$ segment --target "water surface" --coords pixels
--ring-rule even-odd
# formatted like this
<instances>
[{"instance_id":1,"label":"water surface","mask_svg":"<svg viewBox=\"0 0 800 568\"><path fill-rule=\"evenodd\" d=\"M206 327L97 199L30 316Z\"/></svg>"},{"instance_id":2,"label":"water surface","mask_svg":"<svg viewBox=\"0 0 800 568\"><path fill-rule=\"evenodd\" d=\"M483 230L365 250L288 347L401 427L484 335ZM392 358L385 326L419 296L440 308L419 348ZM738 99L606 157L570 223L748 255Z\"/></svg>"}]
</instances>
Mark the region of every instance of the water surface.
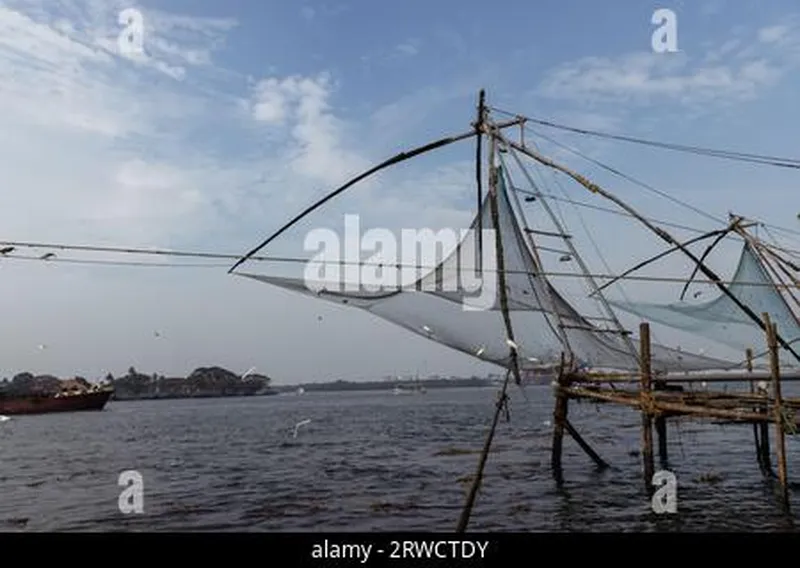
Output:
<instances>
[{"instance_id":1,"label":"water surface","mask_svg":"<svg viewBox=\"0 0 800 568\"><path fill-rule=\"evenodd\" d=\"M248 531L453 531L492 416L497 388L433 389L424 394L396 396L388 392L320 393L227 399L113 402L102 412L16 417L0 424L0 529L36 531L197 530ZM640 416L632 409L571 401L569 419L613 468L600 473L568 436L564 446L565 486L559 491L549 470L553 397L548 385L511 390L510 421L500 423L469 528L496 531L627 531L792 530L793 519L782 512L769 483L762 478L756 463L752 427L689 422L669 423L670 468L678 479L678 515L654 515L644 488L640 455ZM118 509L118 475L125 470L139 470L144 480L144 513L124 516ZM792 436L787 439L789 475L800 475L799 444ZM311 419L293 438L294 424Z\"/></svg>"}]
</instances>

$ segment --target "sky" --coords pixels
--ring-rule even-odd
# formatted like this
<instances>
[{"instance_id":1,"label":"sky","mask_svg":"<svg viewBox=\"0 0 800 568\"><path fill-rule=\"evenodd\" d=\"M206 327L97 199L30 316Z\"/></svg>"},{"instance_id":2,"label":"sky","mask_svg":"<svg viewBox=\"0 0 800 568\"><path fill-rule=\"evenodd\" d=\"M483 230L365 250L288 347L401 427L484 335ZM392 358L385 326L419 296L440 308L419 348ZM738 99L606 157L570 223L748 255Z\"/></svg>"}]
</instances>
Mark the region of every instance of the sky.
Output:
<instances>
[{"instance_id":1,"label":"sky","mask_svg":"<svg viewBox=\"0 0 800 568\"><path fill-rule=\"evenodd\" d=\"M134 3L124 0L2 0L0 8L0 241L174 249L242 255L314 200L358 172L398 152L471 128L478 90L485 87L490 106L577 127L687 144L790 157L796 154L800 81L800 11L791 0L708 0L666 2L561 0L511 1L489 5L468 0L429 2L180 0ZM92 378L124 373L131 365L142 372L181 376L200 366L219 365L240 373L254 367L280 384L342 379L365 380L392 374L484 374L498 369L362 313L226 273L233 261L215 262L215 266L126 266L64 262L73 259L176 262L165 258L99 255L59 250L52 261L0 258L1 376L25 371ZM532 129L563 144L538 140L550 155L605 183L654 217L707 228L709 219L609 174L563 149L564 143L721 219L733 211L782 227L800 231L796 172L659 151L536 127ZM467 226L474 210L474 144L465 142L387 171L299 226L270 252L295 249L306 231L322 226L342 227L342 213L357 213L377 226ZM595 220L594 244L609 252L614 267L638 261L659 244L650 236L609 217ZM676 13L677 52L654 53L652 13L662 7ZM142 54L120 51L121 12L141 14ZM574 196L608 206L574 185ZM43 248L15 251L31 258L52 250Z\"/></svg>"}]
</instances>

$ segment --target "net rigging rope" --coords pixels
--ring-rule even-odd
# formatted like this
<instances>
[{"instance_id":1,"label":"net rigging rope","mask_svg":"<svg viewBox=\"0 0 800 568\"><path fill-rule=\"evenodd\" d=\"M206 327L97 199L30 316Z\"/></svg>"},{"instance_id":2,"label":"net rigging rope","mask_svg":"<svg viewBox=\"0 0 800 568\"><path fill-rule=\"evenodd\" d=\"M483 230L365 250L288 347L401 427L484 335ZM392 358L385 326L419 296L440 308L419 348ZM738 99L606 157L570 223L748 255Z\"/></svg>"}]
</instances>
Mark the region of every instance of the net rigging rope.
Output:
<instances>
[{"instance_id":1,"label":"net rigging rope","mask_svg":"<svg viewBox=\"0 0 800 568\"><path fill-rule=\"evenodd\" d=\"M618 135L587 129L573 127L510 112L491 106L492 110L504 115L516 117L525 121L543 126L570 132L613 140L622 141L671 150L764 165L800 169L800 160L772 156L722 150L686 145L659 142L630 136ZM524 130L548 140L610 172L686 207L703 216L720 222L720 220L701 210L689 204L676 199L607 165L582 154L577 151L562 144L535 131L525 124ZM763 226L795 235L800 236L800 231L768 223L760 222Z\"/></svg>"}]
</instances>

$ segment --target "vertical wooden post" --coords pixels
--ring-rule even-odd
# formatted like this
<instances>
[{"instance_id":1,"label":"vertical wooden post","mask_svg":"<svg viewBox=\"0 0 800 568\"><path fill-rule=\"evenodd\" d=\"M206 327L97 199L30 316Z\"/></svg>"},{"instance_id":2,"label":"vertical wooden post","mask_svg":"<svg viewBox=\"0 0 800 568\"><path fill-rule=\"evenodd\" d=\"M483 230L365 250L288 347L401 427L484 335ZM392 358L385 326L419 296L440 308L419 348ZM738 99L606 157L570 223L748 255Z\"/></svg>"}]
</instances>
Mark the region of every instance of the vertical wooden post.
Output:
<instances>
[{"instance_id":1,"label":"vertical wooden post","mask_svg":"<svg viewBox=\"0 0 800 568\"><path fill-rule=\"evenodd\" d=\"M775 432L776 440L776 454L778 469L778 478L780 485L782 499L785 505L789 505L788 494L788 486L784 423L778 350L777 331L776 325L771 322L769 315L765 311L762 315L767 328L767 338L770 355L770 364L775 402L774 407Z\"/></svg>"},{"instance_id":2,"label":"vertical wooden post","mask_svg":"<svg viewBox=\"0 0 800 568\"><path fill-rule=\"evenodd\" d=\"M567 418L568 410L568 398L565 389L568 384L568 376L566 370L565 357L562 351L561 358L561 362L557 379L555 405L553 416L553 437L551 455L551 466L554 478L558 484L563 483L562 454L564 427Z\"/></svg>"},{"instance_id":3,"label":"vertical wooden post","mask_svg":"<svg viewBox=\"0 0 800 568\"><path fill-rule=\"evenodd\" d=\"M662 415L658 415L655 419L655 427L658 441L659 461L660 465L663 469L667 469L668 465L668 452L666 418Z\"/></svg>"},{"instance_id":4,"label":"vertical wooden post","mask_svg":"<svg viewBox=\"0 0 800 568\"><path fill-rule=\"evenodd\" d=\"M658 440L659 462L662 469L668 469L668 450L667 427L666 416L662 413L658 413L655 419L655 428ZM656 379L653 386L655 391L662 390L666 390L667 386L666 381Z\"/></svg>"},{"instance_id":5,"label":"vertical wooden post","mask_svg":"<svg viewBox=\"0 0 800 568\"><path fill-rule=\"evenodd\" d=\"M765 473L765 467L763 461L763 453L759 436L759 432L760 424L754 423L753 426L753 432L756 452L757 462L762 473ZM751 348L746 348L746 366L748 374L752 373L753 369L753 352ZM757 392L755 381L751 380L749 383L751 394L756 394ZM759 412L759 408L754 408L753 412Z\"/></svg>"},{"instance_id":6,"label":"vertical wooden post","mask_svg":"<svg viewBox=\"0 0 800 568\"><path fill-rule=\"evenodd\" d=\"M645 483L648 493L652 493L652 481L654 474L652 419L650 412L652 403L651 382L652 378L651 371L651 355L650 330L648 322L641 322L640 327L640 348L641 390L640 394L642 418L642 449Z\"/></svg>"}]
</instances>

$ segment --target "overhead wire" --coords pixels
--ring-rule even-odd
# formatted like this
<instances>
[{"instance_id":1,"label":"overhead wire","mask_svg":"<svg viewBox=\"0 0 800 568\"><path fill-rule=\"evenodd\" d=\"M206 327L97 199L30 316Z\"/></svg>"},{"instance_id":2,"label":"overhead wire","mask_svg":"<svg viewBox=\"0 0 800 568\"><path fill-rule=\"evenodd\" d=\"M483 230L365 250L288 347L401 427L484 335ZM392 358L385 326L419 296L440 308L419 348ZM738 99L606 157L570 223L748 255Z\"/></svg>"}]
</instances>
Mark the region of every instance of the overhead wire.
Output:
<instances>
[{"instance_id":1,"label":"overhead wire","mask_svg":"<svg viewBox=\"0 0 800 568\"><path fill-rule=\"evenodd\" d=\"M37 261L43 263L61 263L118 266L130 266L174 268L218 268L228 264L216 263L181 263L107 260L103 259L89 259L54 257L43 259L39 256L6 255L0 255L0 267L5 260ZM607 280L629 280L649 282L686 283L689 278L671 277L621 275L601 273L578 274L571 272L545 271L533 272L526 270L507 269L505 272L512 274L581 278L590 277ZM438 267L419 264L337 260L339 261L316 261L317 263L344 266L369 266L385 268L424 270L432 270ZM297 257L268 257L250 258L264 262L296 263L301 264L310 262L309 258ZM181 256L191 256L228 258L228 255L214 253L179 251L158 251L159 254L170 253ZM770 283L736 280L736 284L759 287L773 287ZM134 253L123 252L120 254L148 254L147 249L141 249ZM715 281L702 279L692 279L698 283L712 283ZM496 272L497 269L484 268L486 272ZM75 247L61 244L61 248L70 249ZM725 284L730 284L734 281L721 280ZM775 283L778 288L783 286ZM791 285L782 285L790 288Z\"/></svg>"},{"instance_id":2,"label":"overhead wire","mask_svg":"<svg viewBox=\"0 0 800 568\"><path fill-rule=\"evenodd\" d=\"M787 168L800 169L800 159L786 158L757 154L715 149L704 147L662 142L624 135L608 133L590 129L576 127L560 124L554 122L509 112L496 107L489 107L495 112L544 126L580 134L656 147L664 149L739 161L748 162Z\"/></svg>"},{"instance_id":3,"label":"overhead wire","mask_svg":"<svg viewBox=\"0 0 800 568\"><path fill-rule=\"evenodd\" d=\"M148 248L119 247L16 241L0 241L0 245L8 247L30 248L114 253L240 260L244 257L240 254L233 254ZM674 144L660 143L637 138L566 126L513 113L492 107L493 111L523 119L528 122L568 131L660 147L675 150L736 158L758 159L767 162L791 162L787 159ZM689 209L709 219L719 222L717 218L589 156L523 124L523 128L542 138L579 156L610 172ZM225 265L219 263L175 263L141 262L56 258L50 258L48 262L126 266L179 267L186 268L217 268ZM533 192L512 186L513 191L533 196L539 196L580 207L630 218L630 213L606 207L540 191ZM705 232L695 227L655 218L647 218L654 223L699 234ZM307 262L307 259L271 256L257 256L247 255L248 260L278 262ZM758 221L761 226L794 235L800 235L798 231ZM37 260L42 258L0 254L0 259ZM775 249L795 255L800 251L776 245ZM423 269L427 267L405 265L411 268ZM386 263L375 263L375 266L391 266ZM559 184L562 193L566 193ZM559 217L563 215L559 208ZM361 262L353 264L367 265Z\"/></svg>"}]
</instances>

